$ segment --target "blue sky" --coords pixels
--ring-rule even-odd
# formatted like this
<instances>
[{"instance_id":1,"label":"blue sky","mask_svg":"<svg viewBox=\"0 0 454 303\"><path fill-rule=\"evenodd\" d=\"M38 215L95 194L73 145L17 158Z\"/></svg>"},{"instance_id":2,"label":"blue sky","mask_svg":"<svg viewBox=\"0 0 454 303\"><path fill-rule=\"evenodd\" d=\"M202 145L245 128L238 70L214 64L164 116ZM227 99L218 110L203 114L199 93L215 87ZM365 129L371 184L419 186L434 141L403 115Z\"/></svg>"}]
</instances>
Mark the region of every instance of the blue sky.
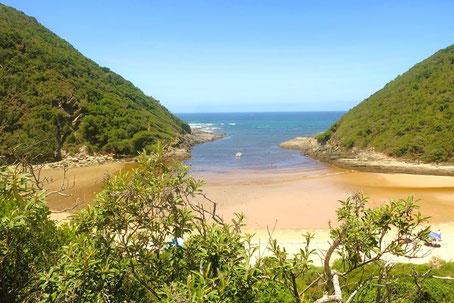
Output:
<instances>
[{"instance_id":1,"label":"blue sky","mask_svg":"<svg viewBox=\"0 0 454 303\"><path fill-rule=\"evenodd\" d=\"M45 26L72 44L86 56L118 73L175 112L205 112L346 110L357 104L416 63L454 42L454 1L265 1L144 1L126 0L95 1L0 0L4 4L12 6L36 18Z\"/></svg>"}]
</instances>

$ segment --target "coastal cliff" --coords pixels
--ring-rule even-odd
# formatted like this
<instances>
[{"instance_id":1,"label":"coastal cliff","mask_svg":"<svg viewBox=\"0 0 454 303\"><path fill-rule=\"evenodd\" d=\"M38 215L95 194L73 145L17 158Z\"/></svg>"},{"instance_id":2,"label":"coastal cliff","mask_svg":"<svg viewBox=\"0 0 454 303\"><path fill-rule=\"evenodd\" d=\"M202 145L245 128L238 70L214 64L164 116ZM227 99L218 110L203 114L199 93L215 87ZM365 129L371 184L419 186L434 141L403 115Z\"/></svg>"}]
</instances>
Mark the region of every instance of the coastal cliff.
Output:
<instances>
[{"instance_id":1,"label":"coastal cliff","mask_svg":"<svg viewBox=\"0 0 454 303\"><path fill-rule=\"evenodd\" d=\"M454 45L451 45L412 67L412 68L389 83L382 89L363 101L340 118L326 131L314 137L299 137L281 144L281 147L300 150L306 156L344 168L364 171L421 174L454 176Z\"/></svg>"},{"instance_id":2,"label":"coastal cliff","mask_svg":"<svg viewBox=\"0 0 454 303\"><path fill-rule=\"evenodd\" d=\"M343 150L345 155L356 150L380 152L389 156L411 162L438 163L454 163L454 45L451 45L412 67L408 71L386 84L384 88L378 91L353 108L332 125L328 130L316 137L318 141L336 147L336 152Z\"/></svg>"}]
</instances>

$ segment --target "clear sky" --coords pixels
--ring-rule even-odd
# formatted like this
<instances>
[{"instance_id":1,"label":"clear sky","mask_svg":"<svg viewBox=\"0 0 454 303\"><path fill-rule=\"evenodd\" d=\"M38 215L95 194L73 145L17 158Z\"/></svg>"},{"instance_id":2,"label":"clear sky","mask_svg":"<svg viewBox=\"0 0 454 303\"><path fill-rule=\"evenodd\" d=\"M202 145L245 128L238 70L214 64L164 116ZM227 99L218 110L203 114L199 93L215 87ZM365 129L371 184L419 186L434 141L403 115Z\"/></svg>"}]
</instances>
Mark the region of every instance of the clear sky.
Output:
<instances>
[{"instance_id":1,"label":"clear sky","mask_svg":"<svg viewBox=\"0 0 454 303\"><path fill-rule=\"evenodd\" d=\"M454 43L454 1L320 1L247 1L158 1L118 0L102 1L0 0L4 4L12 6L36 18L45 26L69 42L86 56L118 73L175 112L347 110L382 87L389 81L438 50Z\"/></svg>"}]
</instances>

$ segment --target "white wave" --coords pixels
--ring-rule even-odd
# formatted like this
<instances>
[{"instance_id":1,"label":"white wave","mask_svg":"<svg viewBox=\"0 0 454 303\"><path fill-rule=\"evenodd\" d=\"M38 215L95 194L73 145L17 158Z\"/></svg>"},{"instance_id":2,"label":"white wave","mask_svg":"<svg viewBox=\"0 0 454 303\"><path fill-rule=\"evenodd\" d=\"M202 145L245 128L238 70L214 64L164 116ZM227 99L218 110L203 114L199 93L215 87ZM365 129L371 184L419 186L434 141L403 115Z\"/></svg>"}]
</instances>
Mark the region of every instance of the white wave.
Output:
<instances>
[{"instance_id":1,"label":"white wave","mask_svg":"<svg viewBox=\"0 0 454 303\"><path fill-rule=\"evenodd\" d=\"M237 124L235 123L190 123L188 124L192 127L199 128L204 128L215 127L228 125L230 126L234 126Z\"/></svg>"},{"instance_id":2,"label":"white wave","mask_svg":"<svg viewBox=\"0 0 454 303\"><path fill-rule=\"evenodd\" d=\"M215 123L190 123L188 124L192 127L201 128L208 127L216 125Z\"/></svg>"},{"instance_id":3,"label":"white wave","mask_svg":"<svg viewBox=\"0 0 454 303\"><path fill-rule=\"evenodd\" d=\"M219 127L208 127L203 129L208 132L212 132L219 129Z\"/></svg>"},{"instance_id":4,"label":"white wave","mask_svg":"<svg viewBox=\"0 0 454 303\"><path fill-rule=\"evenodd\" d=\"M189 123L190 127L196 129L201 129L207 132L209 132L211 133L221 128L216 125L218 124L212 123Z\"/></svg>"},{"instance_id":5,"label":"white wave","mask_svg":"<svg viewBox=\"0 0 454 303\"><path fill-rule=\"evenodd\" d=\"M235 123L208 123L196 122L192 122L194 123L189 123L189 126L192 128L197 129L201 129L207 132L213 133L214 132L218 130L223 129L226 125L233 126L237 124Z\"/></svg>"}]
</instances>

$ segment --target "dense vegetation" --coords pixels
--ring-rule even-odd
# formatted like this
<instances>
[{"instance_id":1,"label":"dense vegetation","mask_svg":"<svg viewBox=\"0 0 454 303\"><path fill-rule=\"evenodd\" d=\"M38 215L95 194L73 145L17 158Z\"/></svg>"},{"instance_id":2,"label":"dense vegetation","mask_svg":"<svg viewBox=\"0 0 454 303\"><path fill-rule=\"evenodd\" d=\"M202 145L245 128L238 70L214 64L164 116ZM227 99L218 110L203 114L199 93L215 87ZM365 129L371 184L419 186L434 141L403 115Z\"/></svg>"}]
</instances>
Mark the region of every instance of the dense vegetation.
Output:
<instances>
[{"instance_id":1,"label":"dense vegetation","mask_svg":"<svg viewBox=\"0 0 454 303\"><path fill-rule=\"evenodd\" d=\"M26 153L38 161L60 159L63 150L76 153L81 146L86 146L89 150L119 154L132 154L157 142L170 140L178 134L190 131L188 125L174 116L156 100L147 96L132 84L108 69L100 66L85 57L69 44L41 25L34 19L12 8L0 4L0 155L9 158Z\"/></svg>"},{"instance_id":2,"label":"dense vegetation","mask_svg":"<svg viewBox=\"0 0 454 303\"><path fill-rule=\"evenodd\" d=\"M312 234L305 235L306 244L296 255L290 255L271 238L269 245L270 256L259 258L251 236L240 232L244 222L242 216L228 224L216 215L211 201L194 200L194 196L204 198L200 182L189 176L181 163L166 164L161 150L152 156L140 155L138 168L130 172L119 173L107 180L94 205L74 216L69 222L59 226L49 219L49 211L45 204L47 193L37 189L27 175L11 168L0 167L0 295L2 302L260 302L344 302L349 298L349 302L452 302L454 298L454 281L440 280L435 276L454 275L454 264L438 260L427 265L392 264L382 261L383 253L398 256L417 256L421 241L427 238L428 229L420 225L427 219L421 216L411 199L394 201L379 207L367 208L364 197L358 194L342 202L338 211L338 226L331 231L332 242L329 250L319 256L325 259L324 267L315 267L312 260L318 260L317 252L311 248ZM392 240L382 241L393 229L412 241L411 245L397 237ZM185 238L185 244L179 245L171 239ZM331 259L334 255L338 260L333 263Z\"/></svg>"},{"instance_id":3,"label":"dense vegetation","mask_svg":"<svg viewBox=\"0 0 454 303\"><path fill-rule=\"evenodd\" d=\"M383 88L352 109L342 117L327 131L318 137L319 141L334 144L347 149L356 148L363 149L367 148L386 153L392 156L429 162L454 162L454 44L436 53L427 59L417 64L408 71L389 83Z\"/></svg>"}]
</instances>

